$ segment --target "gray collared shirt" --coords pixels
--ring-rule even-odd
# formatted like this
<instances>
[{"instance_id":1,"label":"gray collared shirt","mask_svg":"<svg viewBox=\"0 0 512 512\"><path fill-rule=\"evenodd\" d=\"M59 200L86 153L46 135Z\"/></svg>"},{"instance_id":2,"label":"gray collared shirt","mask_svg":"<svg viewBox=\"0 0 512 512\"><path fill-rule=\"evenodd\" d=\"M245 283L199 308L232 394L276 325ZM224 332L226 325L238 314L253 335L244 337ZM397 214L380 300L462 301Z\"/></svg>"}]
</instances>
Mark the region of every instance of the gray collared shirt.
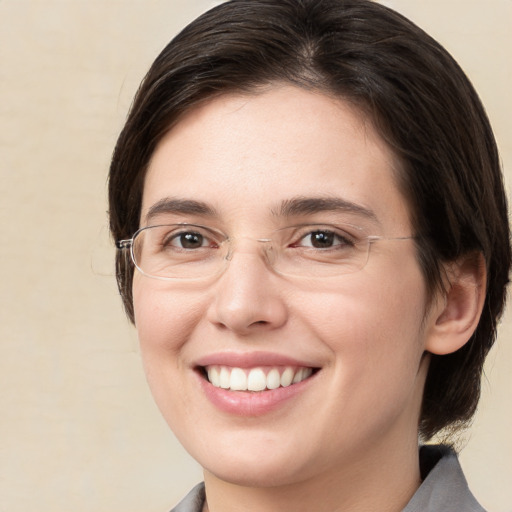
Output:
<instances>
[{"instance_id":1,"label":"gray collared shirt","mask_svg":"<svg viewBox=\"0 0 512 512\"><path fill-rule=\"evenodd\" d=\"M450 448L443 446L423 446L420 451L420 463L423 481L421 485L402 512L486 512L476 500L470 491L456 455ZM199 484L170 512L201 512L205 498L204 484Z\"/></svg>"}]
</instances>

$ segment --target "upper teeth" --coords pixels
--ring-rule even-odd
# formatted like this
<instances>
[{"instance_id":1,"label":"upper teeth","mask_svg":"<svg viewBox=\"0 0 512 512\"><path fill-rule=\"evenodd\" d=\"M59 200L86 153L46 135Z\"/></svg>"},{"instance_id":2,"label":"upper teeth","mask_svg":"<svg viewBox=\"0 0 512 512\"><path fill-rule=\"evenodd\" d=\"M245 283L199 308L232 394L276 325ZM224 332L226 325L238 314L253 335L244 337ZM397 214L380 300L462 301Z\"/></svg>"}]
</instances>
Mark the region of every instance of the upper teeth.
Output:
<instances>
[{"instance_id":1,"label":"upper teeth","mask_svg":"<svg viewBox=\"0 0 512 512\"><path fill-rule=\"evenodd\" d=\"M249 369L244 369L235 367L217 366L210 366L206 368L208 379L213 386L236 391L261 391L267 389L271 390L280 387L285 387L302 381L309 377L312 373L312 368L295 368L291 367L277 368L272 368L266 372L260 367Z\"/></svg>"}]
</instances>

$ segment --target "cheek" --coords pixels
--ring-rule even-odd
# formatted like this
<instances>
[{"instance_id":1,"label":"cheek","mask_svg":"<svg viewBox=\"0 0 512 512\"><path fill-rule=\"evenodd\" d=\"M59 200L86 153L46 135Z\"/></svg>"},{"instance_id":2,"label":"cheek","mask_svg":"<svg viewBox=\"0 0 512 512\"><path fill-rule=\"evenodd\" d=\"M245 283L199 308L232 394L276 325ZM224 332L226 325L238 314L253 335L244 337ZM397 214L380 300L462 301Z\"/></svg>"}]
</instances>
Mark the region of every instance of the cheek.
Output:
<instances>
[{"instance_id":1,"label":"cheek","mask_svg":"<svg viewBox=\"0 0 512 512\"><path fill-rule=\"evenodd\" d=\"M405 411L416 414L417 405L420 401L424 380L421 370L421 364L424 348L423 317L425 304L419 280L414 294L414 287L395 285L393 290L388 285L378 289L370 287L360 287L357 291L347 285L343 293L324 295L322 300L314 301L316 305L309 316L309 322L316 335L331 350L332 380L328 384L333 401L325 404L325 416L335 418L334 425L350 417L359 419L347 426L354 441L362 434L361 421L366 421L366 429L374 435L390 426Z\"/></svg>"},{"instance_id":2,"label":"cheek","mask_svg":"<svg viewBox=\"0 0 512 512\"><path fill-rule=\"evenodd\" d=\"M135 320L140 346L141 358L147 382L156 403L167 422L178 430L191 402L185 383L190 371L190 361L186 356L186 347L193 331L204 316L200 294L177 293L174 289L170 291L168 283L135 276L133 289Z\"/></svg>"},{"instance_id":3,"label":"cheek","mask_svg":"<svg viewBox=\"0 0 512 512\"><path fill-rule=\"evenodd\" d=\"M372 379L396 379L408 372L414 371L424 351L424 329L423 322L426 306L424 281L419 269L413 267L410 271L405 267L400 279L391 278L385 279L382 273L377 276L361 275L345 279L339 289L305 296L301 311L308 311L304 317L309 329L313 330L318 338L322 340L336 357L333 358L334 364L340 365L344 375L357 378L358 374L367 373L372 374ZM390 275L398 275L396 271Z\"/></svg>"},{"instance_id":4,"label":"cheek","mask_svg":"<svg viewBox=\"0 0 512 512\"><path fill-rule=\"evenodd\" d=\"M162 365L171 363L178 367L181 363L179 356L192 331L204 315L204 310L198 296L190 294L181 294L170 290L167 282L152 280L139 276L134 277L133 292L135 321L141 349L141 353L148 378L158 364Z\"/></svg>"}]
</instances>

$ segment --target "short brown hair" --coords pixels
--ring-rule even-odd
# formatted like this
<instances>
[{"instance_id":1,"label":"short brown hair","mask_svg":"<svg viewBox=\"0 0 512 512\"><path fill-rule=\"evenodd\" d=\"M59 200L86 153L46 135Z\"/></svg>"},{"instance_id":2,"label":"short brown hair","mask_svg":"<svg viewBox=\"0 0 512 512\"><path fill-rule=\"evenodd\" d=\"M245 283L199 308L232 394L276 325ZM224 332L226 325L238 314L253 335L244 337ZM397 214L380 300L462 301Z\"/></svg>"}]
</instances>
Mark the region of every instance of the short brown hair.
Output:
<instances>
[{"instance_id":1,"label":"short brown hair","mask_svg":"<svg viewBox=\"0 0 512 512\"><path fill-rule=\"evenodd\" d=\"M506 199L495 140L483 107L471 83L451 56L426 33L398 13L367 0L232 0L212 9L187 26L158 56L141 85L114 151L109 180L110 226L114 239L129 238L138 229L145 173L152 154L165 133L192 107L217 95L233 92L253 91L261 85L283 82L321 91L354 103L371 119L380 134L402 163L401 185L410 203L414 228L418 236L417 253L430 293L442 284L441 265L475 251L484 254L488 276L486 300L478 327L468 343L454 354L432 357L425 387L419 432L427 439L444 428L466 423L475 412L480 393L480 381L484 360L496 337L496 324L503 310L511 257ZM118 254L116 266L119 289L129 318L133 321L132 284L133 267L122 254Z\"/></svg>"}]
</instances>

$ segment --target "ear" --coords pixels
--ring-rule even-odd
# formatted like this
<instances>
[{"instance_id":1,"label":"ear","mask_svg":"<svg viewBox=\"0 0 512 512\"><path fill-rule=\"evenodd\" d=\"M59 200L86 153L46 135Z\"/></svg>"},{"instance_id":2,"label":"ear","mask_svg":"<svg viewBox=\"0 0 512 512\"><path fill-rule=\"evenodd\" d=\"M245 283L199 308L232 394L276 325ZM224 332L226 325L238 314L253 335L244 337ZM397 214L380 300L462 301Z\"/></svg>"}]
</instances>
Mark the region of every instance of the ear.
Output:
<instances>
[{"instance_id":1,"label":"ear","mask_svg":"<svg viewBox=\"0 0 512 512\"><path fill-rule=\"evenodd\" d=\"M445 355L456 351L468 342L477 327L485 300L487 275L485 261L482 253L478 252L463 256L458 260L445 266L446 278L444 285L445 291L435 302L432 308L430 326L425 348L428 352L439 355Z\"/></svg>"}]
</instances>

